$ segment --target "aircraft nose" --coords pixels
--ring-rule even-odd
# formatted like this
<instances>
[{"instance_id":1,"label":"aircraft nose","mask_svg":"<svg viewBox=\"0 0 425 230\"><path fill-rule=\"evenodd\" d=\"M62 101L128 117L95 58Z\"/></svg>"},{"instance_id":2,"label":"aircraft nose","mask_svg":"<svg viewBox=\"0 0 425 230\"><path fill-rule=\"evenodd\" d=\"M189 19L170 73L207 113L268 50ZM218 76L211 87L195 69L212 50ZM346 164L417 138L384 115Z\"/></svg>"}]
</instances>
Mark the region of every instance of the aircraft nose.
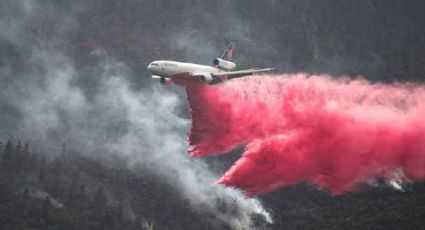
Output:
<instances>
[{"instance_id":1,"label":"aircraft nose","mask_svg":"<svg viewBox=\"0 0 425 230\"><path fill-rule=\"evenodd\" d=\"M156 73L158 69L157 66L158 68L158 64L154 62L153 62L149 64L147 68L150 73L155 74L156 74Z\"/></svg>"}]
</instances>

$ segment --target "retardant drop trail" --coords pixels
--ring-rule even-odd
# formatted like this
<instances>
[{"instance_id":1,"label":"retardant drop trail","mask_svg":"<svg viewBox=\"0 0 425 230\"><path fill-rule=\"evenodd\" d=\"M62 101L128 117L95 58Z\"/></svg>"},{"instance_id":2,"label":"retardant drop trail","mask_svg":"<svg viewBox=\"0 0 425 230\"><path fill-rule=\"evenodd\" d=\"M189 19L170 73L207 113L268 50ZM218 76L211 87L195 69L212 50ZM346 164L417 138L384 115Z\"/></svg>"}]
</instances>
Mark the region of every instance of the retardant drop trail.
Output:
<instances>
[{"instance_id":1,"label":"retardant drop trail","mask_svg":"<svg viewBox=\"0 0 425 230\"><path fill-rule=\"evenodd\" d=\"M192 125L189 136L189 142L192 147L189 151L191 156L200 157L226 152L240 145L247 145L244 154L218 181L219 183L244 190L250 196L270 191L279 187L304 182L313 183L319 187L329 189L336 195L353 189L359 184L375 178L386 178L394 172L402 169L408 178L415 181L425 180L425 86L413 84L372 84L364 80L351 80L347 78L334 79L327 76L308 76L300 73L298 75L256 76L228 81L224 83L211 86L198 83L192 83L186 87L191 110Z\"/></svg>"}]
</instances>

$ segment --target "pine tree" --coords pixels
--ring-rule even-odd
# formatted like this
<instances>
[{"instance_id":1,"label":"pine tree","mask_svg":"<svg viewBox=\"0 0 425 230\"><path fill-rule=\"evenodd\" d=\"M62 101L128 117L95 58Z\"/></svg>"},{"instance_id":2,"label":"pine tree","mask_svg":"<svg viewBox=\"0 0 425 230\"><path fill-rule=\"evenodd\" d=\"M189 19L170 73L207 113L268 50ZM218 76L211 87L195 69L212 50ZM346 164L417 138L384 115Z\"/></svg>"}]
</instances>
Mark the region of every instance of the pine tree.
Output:
<instances>
[{"instance_id":1,"label":"pine tree","mask_svg":"<svg viewBox=\"0 0 425 230\"><path fill-rule=\"evenodd\" d=\"M4 149L3 157L4 161L9 162L12 160L13 156L13 144L11 140L9 139Z\"/></svg>"},{"instance_id":2,"label":"pine tree","mask_svg":"<svg viewBox=\"0 0 425 230\"><path fill-rule=\"evenodd\" d=\"M24 144L23 155L23 160L26 162L29 160L30 156L29 144L27 143Z\"/></svg>"},{"instance_id":3,"label":"pine tree","mask_svg":"<svg viewBox=\"0 0 425 230\"><path fill-rule=\"evenodd\" d=\"M77 197L78 208L83 210L87 210L89 204L87 202L86 186L84 185L80 185Z\"/></svg>"},{"instance_id":4,"label":"pine tree","mask_svg":"<svg viewBox=\"0 0 425 230\"><path fill-rule=\"evenodd\" d=\"M25 187L25 189L22 196L22 202L24 203L28 202L29 198L29 191L28 187Z\"/></svg>"},{"instance_id":5,"label":"pine tree","mask_svg":"<svg viewBox=\"0 0 425 230\"><path fill-rule=\"evenodd\" d=\"M26 142L24 146L24 151L22 151L26 154L29 154L29 144Z\"/></svg>"},{"instance_id":6,"label":"pine tree","mask_svg":"<svg viewBox=\"0 0 425 230\"><path fill-rule=\"evenodd\" d=\"M40 181L44 181L46 176L46 162L45 158L42 158L41 165L39 171L39 177Z\"/></svg>"},{"instance_id":7,"label":"pine tree","mask_svg":"<svg viewBox=\"0 0 425 230\"><path fill-rule=\"evenodd\" d=\"M30 153L29 155L28 162L28 166L31 168L36 168L38 163L38 159L36 153Z\"/></svg>"},{"instance_id":8,"label":"pine tree","mask_svg":"<svg viewBox=\"0 0 425 230\"><path fill-rule=\"evenodd\" d=\"M62 156L65 156L67 153L67 147L65 143L62 143Z\"/></svg>"},{"instance_id":9,"label":"pine tree","mask_svg":"<svg viewBox=\"0 0 425 230\"><path fill-rule=\"evenodd\" d=\"M106 197L103 189L101 188L99 188L96 192L92 202L91 208L94 209L101 210L105 207L107 202L107 198Z\"/></svg>"},{"instance_id":10,"label":"pine tree","mask_svg":"<svg viewBox=\"0 0 425 230\"><path fill-rule=\"evenodd\" d=\"M51 208L51 202L49 196L46 196L41 207L40 212L40 218L44 219L46 222L48 219L48 218Z\"/></svg>"},{"instance_id":11,"label":"pine tree","mask_svg":"<svg viewBox=\"0 0 425 230\"><path fill-rule=\"evenodd\" d=\"M16 154L21 154L23 151L23 147L21 141L18 141L18 143L15 149Z\"/></svg>"},{"instance_id":12,"label":"pine tree","mask_svg":"<svg viewBox=\"0 0 425 230\"><path fill-rule=\"evenodd\" d=\"M86 197L86 186L84 185L80 185L79 192L79 196L83 198Z\"/></svg>"},{"instance_id":13,"label":"pine tree","mask_svg":"<svg viewBox=\"0 0 425 230\"><path fill-rule=\"evenodd\" d=\"M107 209L107 204L106 206L107 200L104 191L102 188L99 188L96 192L91 203L90 207L93 218L97 219L98 221L102 221L103 218L106 214L108 210Z\"/></svg>"},{"instance_id":14,"label":"pine tree","mask_svg":"<svg viewBox=\"0 0 425 230\"><path fill-rule=\"evenodd\" d=\"M77 179L74 177L68 189L68 196L65 204L66 204L67 207L75 207L75 205L77 201L77 183Z\"/></svg>"},{"instance_id":15,"label":"pine tree","mask_svg":"<svg viewBox=\"0 0 425 230\"><path fill-rule=\"evenodd\" d=\"M124 202L121 198L120 200L116 206L113 211L113 216L115 217L118 222L122 222L124 219L125 213L124 213L125 211Z\"/></svg>"},{"instance_id":16,"label":"pine tree","mask_svg":"<svg viewBox=\"0 0 425 230\"><path fill-rule=\"evenodd\" d=\"M142 219L138 214L136 218L134 221L133 221L130 229L133 230L138 230L142 229Z\"/></svg>"},{"instance_id":17,"label":"pine tree","mask_svg":"<svg viewBox=\"0 0 425 230\"><path fill-rule=\"evenodd\" d=\"M49 190L49 193L53 198L58 199L59 197L59 186L57 182L58 181L55 181Z\"/></svg>"},{"instance_id":18,"label":"pine tree","mask_svg":"<svg viewBox=\"0 0 425 230\"><path fill-rule=\"evenodd\" d=\"M13 160L15 164L20 164L22 160L22 155L23 149L21 141L18 141L18 144L16 146L14 156L12 160Z\"/></svg>"},{"instance_id":19,"label":"pine tree","mask_svg":"<svg viewBox=\"0 0 425 230\"><path fill-rule=\"evenodd\" d=\"M29 204L30 197L30 193L28 187L25 187L25 189L22 194L21 202L20 206L21 206L20 208L23 214L26 215Z\"/></svg>"}]
</instances>

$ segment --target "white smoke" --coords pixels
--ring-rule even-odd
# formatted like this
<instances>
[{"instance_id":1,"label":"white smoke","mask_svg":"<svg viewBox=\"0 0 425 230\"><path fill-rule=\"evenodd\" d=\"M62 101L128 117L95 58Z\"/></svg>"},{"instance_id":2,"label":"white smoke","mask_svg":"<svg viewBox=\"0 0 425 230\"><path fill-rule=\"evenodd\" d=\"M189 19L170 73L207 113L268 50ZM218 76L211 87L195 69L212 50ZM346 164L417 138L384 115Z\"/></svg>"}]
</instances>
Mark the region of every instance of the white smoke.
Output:
<instances>
[{"instance_id":1,"label":"white smoke","mask_svg":"<svg viewBox=\"0 0 425 230\"><path fill-rule=\"evenodd\" d=\"M101 77L96 83L97 90L91 95L87 95L77 82L79 72L72 62L60 48L63 44L62 37L54 34L52 38L33 38L26 31L32 20L44 11L56 19L61 18L50 5L27 0L6 2L17 12L13 14L5 14L6 24L1 24L0 38L24 50L27 55L20 64L25 71L19 71L10 65L0 66L0 77L2 89L0 103L6 105L18 115L13 117L2 117L1 121L16 124L13 128L15 136L29 140L42 146L57 147L57 143L64 143L87 154L95 154L97 159L101 159L110 153L128 160L130 166L141 166L152 171L182 192L181 196L187 198L194 209L213 214L219 219L227 222L232 229L251 228L251 214L261 215L271 223L271 218L257 199L244 199L240 192L217 185L211 186L218 177L208 169L208 165L201 160L190 159L186 151L188 147L186 140L189 120L179 116L177 111L183 102L180 96L157 83L139 90L132 89L127 79L131 71L122 63L115 60L99 49L92 52L92 58L100 61L94 66ZM70 15L65 15L66 22L54 22L61 32L69 25L73 25ZM220 202L234 209L232 213L222 211ZM2 133L2 138L7 137L8 133Z\"/></svg>"},{"instance_id":2,"label":"white smoke","mask_svg":"<svg viewBox=\"0 0 425 230\"><path fill-rule=\"evenodd\" d=\"M46 199L48 196L51 205L55 208L63 208L64 205L60 202L52 197L51 195L44 191L35 188L28 194L31 196L38 199Z\"/></svg>"},{"instance_id":3,"label":"white smoke","mask_svg":"<svg viewBox=\"0 0 425 230\"><path fill-rule=\"evenodd\" d=\"M130 125L128 132L119 138L117 142L107 144L110 149L123 152L132 159L135 164L142 162L161 174L172 184L178 187L184 196L188 198L193 206L197 208L212 211L217 217L228 222L234 227L239 226L247 228L250 224L250 214L263 214L267 220L271 221L270 216L264 211L259 202L254 199L244 199L241 193L231 189L227 189L220 186L211 186L217 177L211 172L203 161L188 158L186 151L188 147L186 139L189 121L176 115L176 110L180 105L180 99L177 94L169 92L166 88L158 84L139 92L131 91L124 80L117 75L106 82L103 89L103 93L98 97L110 102L113 110L114 103L126 108L128 121ZM223 199L229 204L234 204L240 212L240 216L231 216L227 213L220 212L216 200Z\"/></svg>"}]
</instances>

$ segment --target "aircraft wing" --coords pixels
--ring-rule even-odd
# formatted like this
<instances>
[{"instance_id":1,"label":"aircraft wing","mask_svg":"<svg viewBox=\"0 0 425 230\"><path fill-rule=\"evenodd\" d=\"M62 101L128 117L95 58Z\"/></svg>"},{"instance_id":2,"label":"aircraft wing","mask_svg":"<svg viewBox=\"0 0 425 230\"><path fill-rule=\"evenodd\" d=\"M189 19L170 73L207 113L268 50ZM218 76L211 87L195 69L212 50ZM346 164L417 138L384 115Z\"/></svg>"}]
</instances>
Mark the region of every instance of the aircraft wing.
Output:
<instances>
[{"instance_id":1,"label":"aircraft wing","mask_svg":"<svg viewBox=\"0 0 425 230\"><path fill-rule=\"evenodd\" d=\"M241 77L245 76L252 75L255 73L272 71L275 68L264 68L262 69L256 69L242 70L234 71L222 72L214 74L213 73L213 77L227 77L227 79L229 79Z\"/></svg>"}]
</instances>

